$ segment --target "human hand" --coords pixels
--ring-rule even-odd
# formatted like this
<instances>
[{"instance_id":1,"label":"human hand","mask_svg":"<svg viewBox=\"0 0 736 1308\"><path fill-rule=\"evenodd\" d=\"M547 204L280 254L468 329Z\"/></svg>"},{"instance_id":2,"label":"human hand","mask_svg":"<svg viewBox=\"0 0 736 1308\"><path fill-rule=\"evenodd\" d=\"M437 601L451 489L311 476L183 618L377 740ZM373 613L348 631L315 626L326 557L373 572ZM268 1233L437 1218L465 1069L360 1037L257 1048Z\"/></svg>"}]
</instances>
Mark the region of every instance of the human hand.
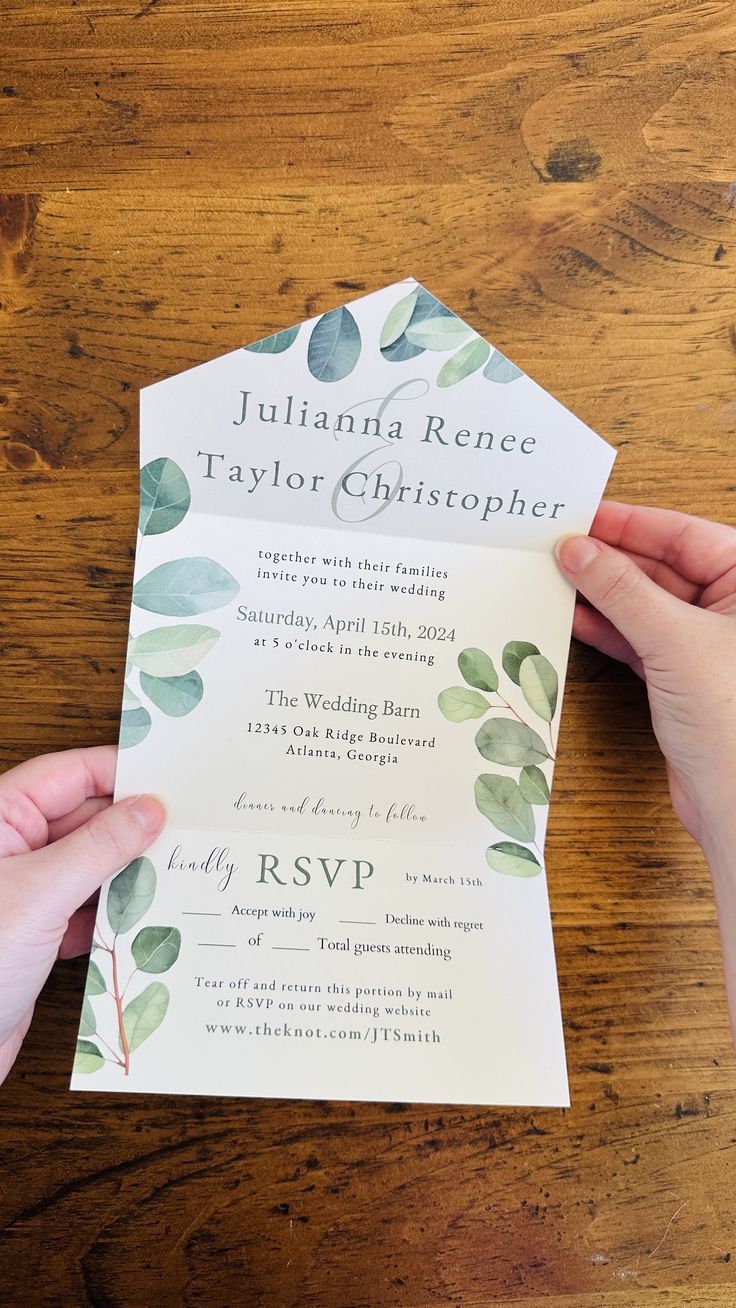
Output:
<instances>
[{"instance_id":1,"label":"human hand","mask_svg":"<svg viewBox=\"0 0 736 1308\"><path fill-rule=\"evenodd\" d=\"M646 682L654 731L666 760L673 805L680 820L711 860L712 851L736 837L736 822L732 816L736 751L736 529L668 510L603 502L587 536L564 537L558 546L558 562L583 598L576 606L573 633L577 638L630 665Z\"/></svg>"},{"instance_id":2,"label":"human hand","mask_svg":"<svg viewBox=\"0 0 736 1308\"><path fill-rule=\"evenodd\" d=\"M89 952L95 916L93 897L103 882L141 854L154 840L166 820L163 805L153 796L138 796L112 803L116 756L115 746L100 746L37 757L7 771L0 780L0 1084L12 1066L31 1020L37 997L56 959Z\"/></svg>"}]
</instances>

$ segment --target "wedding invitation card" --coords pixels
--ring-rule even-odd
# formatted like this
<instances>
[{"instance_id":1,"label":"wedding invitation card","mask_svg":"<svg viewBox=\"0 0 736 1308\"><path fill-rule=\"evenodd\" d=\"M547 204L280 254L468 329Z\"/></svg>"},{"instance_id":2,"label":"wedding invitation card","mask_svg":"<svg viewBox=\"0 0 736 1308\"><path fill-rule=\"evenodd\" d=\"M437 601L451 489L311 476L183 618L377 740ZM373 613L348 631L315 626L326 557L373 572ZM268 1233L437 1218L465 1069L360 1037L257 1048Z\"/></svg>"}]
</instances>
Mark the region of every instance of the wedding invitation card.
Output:
<instances>
[{"instance_id":1,"label":"wedding invitation card","mask_svg":"<svg viewBox=\"0 0 736 1308\"><path fill-rule=\"evenodd\" d=\"M543 1106L569 1103L543 850L575 593L552 557L559 536L589 528L614 458L613 450L422 286L407 279L142 391L140 520L121 726L117 795L156 792L168 805L168 824L151 850L118 873L102 890L73 1073L73 1089Z\"/></svg>"}]
</instances>

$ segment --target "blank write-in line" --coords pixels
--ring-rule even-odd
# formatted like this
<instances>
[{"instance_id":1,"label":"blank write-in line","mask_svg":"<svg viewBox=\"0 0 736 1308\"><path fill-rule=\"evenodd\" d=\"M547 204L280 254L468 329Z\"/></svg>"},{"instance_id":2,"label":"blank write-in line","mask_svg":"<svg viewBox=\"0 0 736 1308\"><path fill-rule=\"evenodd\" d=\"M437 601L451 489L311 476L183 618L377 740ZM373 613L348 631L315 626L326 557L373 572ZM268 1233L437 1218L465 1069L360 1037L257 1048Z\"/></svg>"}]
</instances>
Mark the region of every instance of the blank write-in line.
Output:
<instances>
[{"instance_id":1,"label":"blank write-in line","mask_svg":"<svg viewBox=\"0 0 736 1308\"><path fill-rule=\"evenodd\" d=\"M339 924L345 924L368 925L377 925L376 921L352 920L339 920Z\"/></svg>"},{"instance_id":2,"label":"blank write-in line","mask_svg":"<svg viewBox=\"0 0 736 1308\"><path fill-rule=\"evenodd\" d=\"M294 952L310 952L309 948L305 947L286 947L272 946L271 948L275 950L287 951Z\"/></svg>"},{"instance_id":3,"label":"blank write-in line","mask_svg":"<svg viewBox=\"0 0 736 1308\"><path fill-rule=\"evenodd\" d=\"M200 947L229 948L237 948L237 944L232 944L216 942L197 942Z\"/></svg>"},{"instance_id":4,"label":"blank write-in line","mask_svg":"<svg viewBox=\"0 0 736 1308\"><path fill-rule=\"evenodd\" d=\"M196 911L192 911L184 910L181 915L206 916L222 916L222 914L218 912Z\"/></svg>"}]
</instances>

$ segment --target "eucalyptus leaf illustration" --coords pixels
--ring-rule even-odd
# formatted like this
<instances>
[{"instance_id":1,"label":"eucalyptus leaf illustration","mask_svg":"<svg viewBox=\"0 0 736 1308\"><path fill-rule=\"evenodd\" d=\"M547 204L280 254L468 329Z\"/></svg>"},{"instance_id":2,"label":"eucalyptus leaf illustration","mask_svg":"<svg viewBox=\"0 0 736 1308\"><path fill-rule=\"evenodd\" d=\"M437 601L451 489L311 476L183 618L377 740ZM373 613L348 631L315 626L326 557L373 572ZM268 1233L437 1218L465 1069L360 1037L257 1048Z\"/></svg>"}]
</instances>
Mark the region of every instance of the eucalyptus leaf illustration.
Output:
<instances>
[{"instance_id":1,"label":"eucalyptus leaf illustration","mask_svg":"<svg viewBox=\"0 0 736 1308\"><path fill-rule=\"evenodd\" d=\"M555 758L551 724L558 702L558 676L551 663L528 641L511 641L504 646L501 660L504 673L520 688L529 707L550 726L550 748L499 689L499 675L490 656L482 649L470 646L463 649L456 660L465 682L474 689L463 693L463 687L451 687L440 694L438 701L441 710L452 722L485 715L484 704L490 714L475 732L475 744L482 757L507 769L518 769L518 779L505 774L483 773L476 778L474 789L476 807L497 829L516 840L534 844L536 825L534 807L548 805L550 800L549 782L540 765ZM532 851L522 845L502 842L488 847L485 857L490 867L505 874L526 877L537 875L542 868ZM494 716L490 710L505 709L510 716Z\"/></svg>"},{"instance_id":2,"label":"eucalyptus leaf illustration","mask_svg":"<svg viewBox=\"0 0 736 1308\"><path fill-rule=\"evenodd\" d=\"M160 458L146 464L140 471L140 488L139 530L143 536L155 535L170 531L182 521L190 505L191 495L187 479L181 468L170 458Z\"/></svg>"},{"instance_id":3,"label":"eucalyptus leaf illustration","mask_svg":"<svg viewBox=\"0 0 736 1308\"><path fill-rule=\"evenodd\" d=\"M538 764L550 757L541 737L525 724L514 719L498 718L484 722L475 737L477 747L482 756L489 761L513 767L522 767L532 764Z\"/></svg>"},{"instance_id":4,"label":"eucalyptus leaf illustration","mask_svg":"<svg viewBox=\"0 0 736 1308\"><path fill-rule=\"evenodd\" d=\"M212 559L205 557L189 557L161 564L138 581L133 588L132 601L137 607L169 616L188 617L223 607L239 593L239 583L226 569Z\"/></svg>"},{"instance_id":5,"label":"eucalyptus leaf illustration","mask_svg":"<svg viewBox=\"0 0 736 1308\"><path fill-rule=\"evenodd\" d=\"M460 686L453 686L441 692L437 699L440 710L448 721L459 723L469 719L483 716L490 707L488 701L476 691Z\"/></svg>"},{"instance_id":6,"label":"eucalyptus leaf illustration","mask_svg":"<svg viewBox=\"0 0 736 1308\"><path fill-rule=\"evenodd\" d=\"M107 915L110 926L116 934L124 934L132 928L148 910L153 900L156 887L156 873L152 862L144 855L133 861L124 869L114 877L110 884L107 901Z\"/></svg>"},{"instance_id":7,"label":"eucalyptus leaf illustration","mask_svg":"<svg viewBox=\"0 0 736 1308\"><path fill-rule=\"evenodd\" d=\"M502 653L502 665L505 672L515 684L519 686L519 669L522 661L529 656L539 654L538 648L533 644L522 641L511 641L506 644Z\"/></svg>"},{"instance_id":8,"label":"eucalyptus leaf illustration","mask_svg":"<svg viewBox=\"0 0 736 1308\"><path fill-rule=\"evenodd\" d=\"M549 787L545 776L541 769L535 765L528 765L521 770L519 781L519 785L522 795L530 804L543 805L549 804L550 796Z\"/></svg>"},{"instance_id":9,"label":"eucalyptus leaf illustration","mask_svg":"<svg viewBox=\"0 0 736 1308\"><path fill-rule=\"evenodd\" d=\"M325 382L337 382L348 376L355 366L360 355L361 339L357 324L348 307L342 306L321 316L312 330L307 351L307 362L310 372L317 380Z\"/></svg>"},{"instance_id":10,"label":"eucalyptus leaf illustration","mask_svg":"<svg viewBox=\"0 0 736 1308\"><path fill-rule=\"evenodd\" d=\"M124 709L121 715L121 720L119 740L119 747L123 749L132 747L138 744L147 736L151 726L151 718L145 706L132 709Z\"/></svg>"},{"instance_id":11,"label":"eucalyptus leaf illustration","mask_svg":"<svg viewBox=\"0 0 736 1308\"><path fill-rule=\"evenodd\" d=\"M416 302L408 325L414 326L430 317L454 317L453 312L422 287L418 286L416 290ZM390 362L402 362L418 356L423 352L424 346L414 344L406 337L406 328L391 344L381 347L381 353L384 359Z\"/></svg>"},{"instance_id":12,"label":"eucalyptus leaf illustration","mask_svg":"<svg viewBox=\"0 0 736 1308\"><path fill-rule=\"evenodd\" d=\"M131 953L139 970L148 973L161 973L167 971L177 960L181 944L181 934L177 928L169 927L148 926L139 931L131 944Z\"/></svg>"},{"instance_id":13,"label":"eucalyptus leaf illustration","mask_svg":"<svg viewBox=\"0 0 736 1308\"><path fill-rule=\"evenodd\" d=\"M296 339L299 331L299 324L282 330L244 347L248 352L267 354L280 354L290 347Z\"/></svg>"},{"instance_id":14,"label":"eucalyptus leaf illustration","mask_svg":"<svg viewBox=\"0 0 736 1308\"><path fill-rule=\"evenodd\" d=\"M381 354L383 358L390 362L399 363L412 359L420 355L424 352L424 347L412 344L407 338L405 333L402 333L392 344L382 349Z\"/></svg>"},{"instance_id":15,"label":"eucalyptus leaf illustration","mask_svg":"<svg viewBox=\"0 0 736 1308\"><path fill-rule=\"evenodd\" d=\"M75 1073L92 1073L98 1071L103 1065L105 1060L96 1044L86 1039L78 1039L74 1058L73 1069Z\"/></svg>"},{"instance_id":16,"label":"eucalyptus leaf illustration","mask_svg":"<svg viewBox=\"0 0 736 1308\"><path fill-rule=\"evenodd\" d=\"M143 1043L158 1027L165 1017L169 1002L169 991L162 982L154 982L149 985L125 1007L123 1014L123 1023L128 1046L131 1053Z\"/></svg>"},{"instance_id":17,"label":"eucalyptus leaf illustration","mask_svg":"<svg viewBox=\"0 0 736 1308\"><path fill-rule=\"evenodd\" d=\"M95 1014L89 998L84 997L79 1030L81 1035L85 1037L96 1034L97 1026Z\"/></svg>"},{"instance_id":18,"label":"eucalyptus leaf illustration","mask_svg":"<svg viewBox=\"0 0 736 1308\"><path fill-rule=\"evenodd\" d=\"M501 832L517 839L533 841L535 833L535 820L531 805L524 798L517 782L511 778L496 774L482 774L475 781L475 800L477 808Z\"/></svg>"},{"instance_id":19,"label":"eucalyptus leaf illustration","mask_svg":"<svg viewBox=\"0 0 736 1308\"><path fill-rule=\"evenodd\" d=\"M477 648L469 647L460 652L457 660L460 671L465 681L470 685L480 690L492 693L498 689L499 681L498 675L491 659L485 652Z\"/></svg>"},{"instance_id":20,"label":"eucalyptus leaf illustration","mask_svg":"<svg viewBox=\"0 0 736 1308\"><path fill-rule=\"evenodd\" d=\"M145 926L136 932L129 947L124 938L148 911L154 899L157 881L155 868L147 857L141 855L110 881L106 905L108 921L114 933L111 945L103 946L111 959L111 978L108 986L96 962L90 962L80 1023L75 1071L95 1071L103 1060L119 1067L125 1076L130 1074L131 1054L163 1021L169 1002L168 988L159 982L151 983L138 995L132 995L138 973L159 974L170 969L178 959L181 946L181 934L178 928L167 926ZM88 1038L97 1035L99 1022L113 1021L114 1014L120 1055L113 1052L110 1043L113 1034L103 1041L111 1056L108 1061ZM92 997L108 992L114 1003L99 1006L99 1016L92 1004ZM132 972L124 966L129 958L135 965ZM130 1001L124 1006L126 994Z\"/></svg>"},{"instance_id":21,"label":"eucalyptus leaf illustration","mask_svg":"<svg viewBox=\"0 0 736 1308\"><path fill-rule=\"evenodd\" d=\"M106 992L107 988L104 978L99 967L94 961L90 961L88 968L88 972L85 990L86 997L99 995Z\"/></svg>"},{"instance_id":22,"label":"eucalyptus leaf illustration","mask_svg":"<svg viewBox=\"0 0 736 1308\"><path fill-rule=\"evenodd\" d=\"M141 702L139 698L126 681L124 685L122 705L123 709L133 709L141 706Z\"/></svg>"},{"instance_id":23,"label":"eucalyptus leaf illustration","mask_svg":"<svg viewBox=\"0 0 736 1308\"><path fill-rule=\"evenodd\" d=\"M195 670L184 676L164 678L155 677L144 672L140 672L140 682L142 690L162 712L172 717L183 717L192 711L199 703L203 694L203 683L200 674Z\"/></svg>"},{"instance_id":24,"label":"eucalyptus leaf illustration","mask_svg":"<svg viewBox=\"0 0 736 1308\"><path fill-rule=\"evenodd\" d=\"M455 315L443 315L412 323L406 328L405 334L410 343L420 346L424 349L442 352L453 348L463 343L472 333L472 329Z\"/></svg>"},{"instance_id":25,"label":"eucalyptus leaf illustration","mask_svg":"<svg viewBox=\"0 0 736 1308\"><path fill-rule=\"evenodd\" d=\"M417 288L401 299L390 311L383 325L380 338L380 347L382 351L395 343L405 330L411 320L417 301L419 293Z\"/></svg>"},{"instance_id":26,"label":"eucalyptus leaf illustration","mask_svg":"<svg viewBox=\"0 0 736 1308\"><path fill-rule=\"evenodd\" d=\"M558 692L558 678L555 670L549 661L542 654L535 654L524 658L519 667L519 683L525 699L534 712L546 722L551 722L556 708Z\"/></svg>"},{"instance_id":27,"label":"eucalyptus leaf illustration","mask_svg":"<svg viewBox=\"0 0 736 1308\"><path fill-rule=\"evenodd\" d=\"M524 375L521 370L512 363L496 349L484 370L483 376L487 379L497 383L509 383Z\"/></svg>"},{"instance_id":28,"label":"eucalyptus leaf illustration","mask_svg":"<svg viewBox=\"0 0 736 1308\"><path fill-rule=\"evenodd\" d=\"M437 386L442 387L448 387L461 381L482 367L488 358L491 348L489 344L479 336L464 345L449 359L444 363L437 376Z\"/></svg>"},{"instance_id":29,"label":"eucalyptus leaf illustration","mask_svg":"<svg viewBox=\"0 0 736 1308\"><path fill-rule=\"evenodd\" d=\"M536 876L542 871L541 866L532 851L525 847L511 842L500 842L489 847L486 851L486 860L492 870L508 875L527 878Z\"/></svg>"},{"instance_id":30,"label":"eucalyptus leaf illustration","mask_svg":"<svg viewBox=\"0 0 736 1308\"><path fill-rule=\"evenodd\" d=\"M131 640L128 649L128 654L132 663L142 671L161 678L175 677L186 675L205 657L219 638L219 632L212 627L194 624L184 624L153 629Z\"/></svg>"}]
</instances>

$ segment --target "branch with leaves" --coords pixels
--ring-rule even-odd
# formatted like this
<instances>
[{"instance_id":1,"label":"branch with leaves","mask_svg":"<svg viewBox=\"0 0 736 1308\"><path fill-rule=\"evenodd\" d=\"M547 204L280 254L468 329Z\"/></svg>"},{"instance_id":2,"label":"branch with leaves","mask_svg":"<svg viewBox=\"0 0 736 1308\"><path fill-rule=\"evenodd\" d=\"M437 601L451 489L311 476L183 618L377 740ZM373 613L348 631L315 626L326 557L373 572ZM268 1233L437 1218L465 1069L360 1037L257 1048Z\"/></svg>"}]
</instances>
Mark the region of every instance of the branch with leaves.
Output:
<instances>
[{"instance_id":1,"label":"branch with leaves","mask_svg":"<svg viewBox=\"0 0 736 1308\"><path fill-rule=\"evenodd\" d=\"M140 974L160 974L170 969L178 959L182 936L177 928L151 925L138 931L130 946L130 956L134 966L123 983L121 976L122 960L119 938L131 931L150 908L156 891L156 872L151 860L144 856L135 860L113 878L109 887L106 910L108 923L113 934L111 945L102 939L98 926L93 949L107 956L108 978L94 960L90 961L74 1065L75 1072L94 1073L106 1062L119 1066L125 1075L129 1075L131 1055L163 1022L169 1003L169 990L161 981L152 982L132 998L127 998L130 988ZM91 1001L102 996L113 1002L114 1014L108 1019L106 1015L102 1027L115 1025L115 1036L110 1032L110 1043L103 1035L99 1025L97 1007Z\"/></svg>"},{"instance_id":2,"label":"branch with leaves","mask_svg":"<svg viewBox=\"0 0 736 1308\"><path fill-rule=\"evenodd\" d=\"M417 286L393 306L384 323L380 338L381 356L388 362L399 363L412 359L427 351L440 353L453 352L443 363L436 378L437 386L443 388L455 385L482 368L485 379L498 384L506 384L524 376L520 370L454 313L421 286Z\"/></svg>"},{"instance_id":3,"label":"branch with leaves","mask_svg":"<svg viewBox=\"0 0 736 1308\"><path fill-rule=\"evenodd\" d=\"M452 686L440 693L437 703L446 720L455 723L486 717L475 737L475 744L483 759L519 771L518 780L506 774L485 772L477 777L474 788L476 808L502 833L513 839L496 843L486 849L486 862L494 871L519 877L533 877L541 872L541 850L535 841L536 827L534 808L549 804L550 790L544 767L555 762L553 724L558 708L558 675L550 662L532 643L512 640L502 649L502 668L511 682L520 689L528 707L547 727L549 745L499 690L500 678L490 656L474 646L461 651L457 664L466 684ZM485 716L500 711L502 716Z\"/></svg>"},{"instance_id":4,"label":"branch with leaves","mask_svg":"<svg viewBox=\"0 0 736 1308\"><path fill-rule=\"evenodd\" d=\"M493 347L457 315L422 286L418 284L392 306L382 326L379 341L380 358L391 364L401 364L425 354L447 354L438 371L435 385L445 388L455 385L483 368L482 377L495 384L509 384L524 375L519 368ZM348 307L343 305L320 316L311 328L306 353L306 363L310 373L318 381L332 383L344 380L358 364L363 344L358 323ZM300 331L299 325L275 333L243 348L254 354L281 354L293 345Z\"/></svg>"},{"instance_id":5,"label":"branch with leaves","mask_svg":"<svg viewBox=\"0 0 736 1308\"><path fill-rule=\"evenodd\" d=\"M199 705L205 687L197 666L214 645L221 634L215 628L192 622L154 628L129 639L127 655L119 747L128 749L144 740L152 726L151 714L141 701L141 694L167 717L183 717ZM235 578L217 562L207 557L184 557L160 564L134 585L132 601L135 608L172 617L191 617L223 606L235 598L241 589ZM139 529L142 538L171 531L181 523L191 504L190 484L181 468L170 458L158 458L141 469Z\"/></svg>"},{"instance_id":6,"label":"branch with leaves","mask_svg":"<svg viewBox=\"0 0 736 1308\"><path fill-rule=\"evenodd\" d=\"M360 332L357 322L347 306L341 306L320 316L312 326L307 347L306 362L310 373L316 380L327 383L335 383L343 380L352 372L360 357L362 345ZM244 348L249 352L259 354L281 354L295 342L300 329L298 325L273 334Z\"/></svg>"}]
</instances>

